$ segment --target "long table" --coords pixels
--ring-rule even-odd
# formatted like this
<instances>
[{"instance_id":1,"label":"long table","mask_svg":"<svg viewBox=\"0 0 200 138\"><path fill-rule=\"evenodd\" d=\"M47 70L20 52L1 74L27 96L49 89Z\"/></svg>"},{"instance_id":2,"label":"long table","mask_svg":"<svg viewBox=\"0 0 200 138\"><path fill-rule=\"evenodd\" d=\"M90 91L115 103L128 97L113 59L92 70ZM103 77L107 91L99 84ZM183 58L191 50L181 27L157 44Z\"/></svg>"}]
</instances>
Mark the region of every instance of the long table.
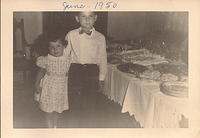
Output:
<instances>
[{"instance_id":1,"label":"long table","mask_svg":"<svg viewBox=\"0 0 200 138\"><path fill-rule=\"evenodd\" d=\"M180 121L183 117L188 118L188 98L179 98L166 95L161 92L159 86L159 82L147 80L143 80L136 78L131 74L125 73L118 70L115 65L108 64L108 71L107 76L105 80L105 85L103 93L110 99L117 103L121 105L122 109L121 112L123 113L128 112L131 116L134 115L135 119L140 122L140 126L147 128L167 128L180 127Z\"/></svg>"}]
</instances>

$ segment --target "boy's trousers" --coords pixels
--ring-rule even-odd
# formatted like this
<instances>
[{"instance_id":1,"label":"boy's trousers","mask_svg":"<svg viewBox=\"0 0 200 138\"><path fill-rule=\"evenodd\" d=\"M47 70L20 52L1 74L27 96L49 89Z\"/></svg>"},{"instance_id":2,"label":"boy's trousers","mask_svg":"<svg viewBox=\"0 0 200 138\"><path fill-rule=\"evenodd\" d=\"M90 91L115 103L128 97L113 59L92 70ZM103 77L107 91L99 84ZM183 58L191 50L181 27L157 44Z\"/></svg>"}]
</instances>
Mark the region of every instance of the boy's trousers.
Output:
<instances>
[{"instance_id":1,"label":"boy's trousers","mask_svg":"<svg viewBox=\"0 0 200 138\"><path fill-rule=\"evenodd\" d=\"M75 111L77 114L81 119L83 121L86 123L94 119L94 117L96 106L97 95L99 78L99 69L97 65L95 64L80 64L72 63L69 70L69 76L68 81L69 87L69 93L70 109L71 111Z\"/></svg>"}]
</instances>

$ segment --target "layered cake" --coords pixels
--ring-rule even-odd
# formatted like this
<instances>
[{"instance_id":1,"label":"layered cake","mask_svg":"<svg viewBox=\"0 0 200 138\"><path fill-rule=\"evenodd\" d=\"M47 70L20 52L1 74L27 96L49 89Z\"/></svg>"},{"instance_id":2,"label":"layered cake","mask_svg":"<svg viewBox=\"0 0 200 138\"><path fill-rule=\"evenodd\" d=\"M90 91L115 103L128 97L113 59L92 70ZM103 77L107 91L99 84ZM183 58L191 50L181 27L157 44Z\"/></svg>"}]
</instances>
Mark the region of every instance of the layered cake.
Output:
<instances>
[{"instance_id":1,"label":"layered cake","mask_svg":"<svg viewBox=\"0 0 200 138\"><path fill-rule=\"evenodd\" d=\"M188 83L184 82L180 82L176 81L177 82L165 82L160 85L160 89L162 93L163 92L165 94L172 96L178 97L182 98L180 97L184 98L188 97Z\"/></svg>"}]
</instances>

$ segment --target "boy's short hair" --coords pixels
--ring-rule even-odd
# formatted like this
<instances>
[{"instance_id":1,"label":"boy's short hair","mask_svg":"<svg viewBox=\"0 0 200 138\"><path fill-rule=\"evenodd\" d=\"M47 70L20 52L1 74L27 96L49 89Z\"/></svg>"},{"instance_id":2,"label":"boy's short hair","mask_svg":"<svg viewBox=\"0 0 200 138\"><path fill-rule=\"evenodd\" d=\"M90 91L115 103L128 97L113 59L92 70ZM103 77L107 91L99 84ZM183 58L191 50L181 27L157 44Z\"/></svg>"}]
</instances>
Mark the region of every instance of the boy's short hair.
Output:
<instances>
[{"instance_id":1,"label":"boy's short hair","mask_svg":"<svg viewBox=\"0 0 200 138\"><path fill-rule=\"evenodd\" d=\"M91 12L95 14L93 15L97 15L97 12L91 11L78 11L80 12L75 12L75 15L77 16L81 15L79 14L85 12Z\"/></svg>"}]
</instances>

